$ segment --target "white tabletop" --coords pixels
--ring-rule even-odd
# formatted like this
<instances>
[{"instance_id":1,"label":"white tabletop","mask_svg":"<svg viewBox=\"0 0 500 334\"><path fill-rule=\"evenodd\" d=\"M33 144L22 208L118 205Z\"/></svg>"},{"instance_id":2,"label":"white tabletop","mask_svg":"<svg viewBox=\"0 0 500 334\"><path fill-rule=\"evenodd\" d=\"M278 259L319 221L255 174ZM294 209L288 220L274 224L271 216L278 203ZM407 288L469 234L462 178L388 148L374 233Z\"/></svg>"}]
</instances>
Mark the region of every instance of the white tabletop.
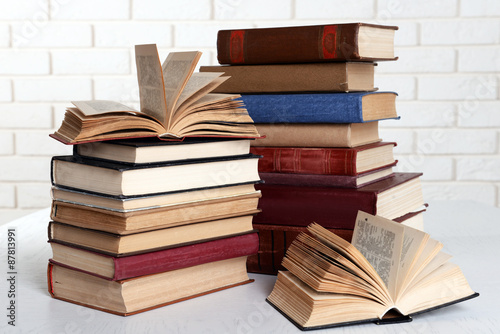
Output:
<instances>
[{"instance_id":1,"label":"white tabletop","mask_svg":"<svg viewBox=\"0 0 500 334\"><path fill-rule=\"evenodd\" d=\"M47 261L51 255L46 232L50 214L47 208L0 227L0 265L3 275L0 286L0 333L7 333L223 333L299 333L300 331L266 303L265 299L273 288L275 276L250 274L255 282L132 316L121 317L50 298L47 291L46 274ZM434 238L444 243L444 250L454 256L454 262L459 264L473 289L481 294L478 298L432 312L416 316L413 322L380 326L369 324L318 331L336 333L360 333L369 330L373 333L500 333L500 209L477 203L433 201L425 215L426 230ZM15 229L17 253L14 275L8 274L7 259L7 233L9 229ZM8 324L9 304L14 299L16 309L15 328ZM15 298L9 297L10 285L7 281L11 275L16 277Z\"/></svg>"}]
</instances>

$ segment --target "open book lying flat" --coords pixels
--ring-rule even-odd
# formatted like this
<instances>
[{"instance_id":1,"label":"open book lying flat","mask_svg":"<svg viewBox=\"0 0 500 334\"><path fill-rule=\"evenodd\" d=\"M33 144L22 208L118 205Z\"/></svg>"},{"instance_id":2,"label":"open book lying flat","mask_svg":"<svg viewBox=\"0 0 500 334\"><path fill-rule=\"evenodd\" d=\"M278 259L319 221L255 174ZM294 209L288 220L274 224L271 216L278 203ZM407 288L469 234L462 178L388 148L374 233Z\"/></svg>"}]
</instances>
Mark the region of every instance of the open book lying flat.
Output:
<instances>
[{"instance_id":1,"label":"open book lying flat","mask_svg":"<svg viewBox=\"0 0 500 334\"><path fill-rule=\"evenodd\" d=\"M373 216L360 211L357 217L352 242L348 242L317 224L309 225L308 230L312 236L306 233L300 234L288 249L282 265L290 271L279 272L277 281L267 301L302 330L341 326L369 322L382 323L410 321L414 315L463 301L478 296L470 287L459 267L449 262L451 256L441 252L442 244L430 238L428 234L378 216Z\"/></svg>"},{"instance_id":2,"label":"open book lying flat","mask_svg":"<svg viewBox=\"0 0 500 334\"><path fill-rule=\"evenodd\" d=\"M164 63L160 63L156 45L136 45L135 50L140 99L140 111L117 102L101 100L72 102L75 107L67 109L62 125L51 137L68 144L116 139L157 136L161 138L204 137L232 137L253 138L260 137L238 94L217 94L209 93L230 77L223 77L221 73L193 73L201 55L200 51L170 53Z\"/></svg>"}]
</instances>

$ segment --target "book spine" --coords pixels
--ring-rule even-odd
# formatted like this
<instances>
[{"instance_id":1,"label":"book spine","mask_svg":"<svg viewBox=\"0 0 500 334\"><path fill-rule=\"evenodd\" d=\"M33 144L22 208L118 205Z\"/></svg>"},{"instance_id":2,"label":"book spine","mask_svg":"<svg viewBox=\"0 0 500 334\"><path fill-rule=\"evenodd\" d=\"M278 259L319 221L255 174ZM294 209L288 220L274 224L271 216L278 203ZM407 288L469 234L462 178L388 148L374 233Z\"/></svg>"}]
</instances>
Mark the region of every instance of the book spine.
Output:
<instances>
[{"instance_id":1,"label":"book spine","mask_svg":"<svg viewBox=\"0 0 500 334\"><path fill-rule=\"evenodd\" d=\"M357 176L335 175L302 174L292 174L276 173L258 172L261 178L267 185L283 185L306 186L323 186L345 188L358 188L357 180Z\"/></svg>"},{"instance_id":2,"label":"book spine","mask_svg":"<svg viewBox=\"0 0 500 334\"><path fill-rule=\"evenodd\" d=\"M358 50L357 39L359 24L334 24L328 25L292 27L269 29L222 30L218 32L217 41L217 56L220 64L254 64L277 63L293 63L350 60L360 59Z\"/></svg>"},{"instance_id":3,"label":"book spine","mask_svg":"<svg viewBox=\"0 0 500 334\"><path fill-rule=\"evenodd\" d=\"M285 148L279 147L251 147L251 153L264 156L258 161L258 172L281 173L314 174L331 175L348 175L353 176L358 174L356 171L357 150L349 149L306 149L290 147Z\"/></svg>"},{"instance_id":4,"label":"book spine","mask_svg":"<svg viewBox=\"0 0 500 334\"><path fill-rule=\"evenodd\" d=\"M376 214L377 191L360 191L356 189L329 187L310 187L287 185L269 185L264 183L256 186L263 193L259 205L262 212L254 217L253 223L264 224L298 226L306 226L315 222L326 228L353 229L358 209L374 215Z\"/></svg>"}]
</instances>

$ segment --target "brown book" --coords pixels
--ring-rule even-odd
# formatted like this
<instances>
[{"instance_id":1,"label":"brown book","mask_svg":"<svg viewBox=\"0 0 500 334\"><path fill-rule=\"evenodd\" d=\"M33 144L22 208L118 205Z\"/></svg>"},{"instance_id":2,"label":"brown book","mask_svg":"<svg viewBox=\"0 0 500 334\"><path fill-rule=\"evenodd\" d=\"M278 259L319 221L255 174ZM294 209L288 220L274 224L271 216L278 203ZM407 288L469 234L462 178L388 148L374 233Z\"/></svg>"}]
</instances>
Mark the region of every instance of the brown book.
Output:
<instances>
[{"instance_id":1,"label":"brown book","mask_svg":"<svg viewBox=\"0 0 500 334\"><path fill-rule=\"evenodd\" d=\"M337 24L287 27L222 30L218 32L217 41L217 56L220 64L255 64L278 63L294 63L355 60L362 61L385 60L394 60L394 34L398 27L359 23L348 23L344 24Z\"/></svg>"},{"instance_id":2,"label":"brown book","mask_svg":"<svg viewBox=\"0 0 500 334\"><path fill-rule=\"evenodd\" d=\"M378 130L378 121L364 123L326 124L321 123L311 124L296 123L256 124L258 130L265 138L255 140L251 142L251 146L268 146L291 147L354 147L376 142L380 141Z\"/></svg>"},{"instance_id":3,"label":"brown book","mask_svg":"<svg viewBox=\"0 0 500 334\"><path fill-rule=\"evenodd\" d=\"M200 72L221 72L231 77L213 91L220 93L266 93L289 92L339 92L370 91L375 90L374 83L374 63L365 62L333 62L331 63L279 64L260 65L200 66Z\"/></svg>"}]
</instances>

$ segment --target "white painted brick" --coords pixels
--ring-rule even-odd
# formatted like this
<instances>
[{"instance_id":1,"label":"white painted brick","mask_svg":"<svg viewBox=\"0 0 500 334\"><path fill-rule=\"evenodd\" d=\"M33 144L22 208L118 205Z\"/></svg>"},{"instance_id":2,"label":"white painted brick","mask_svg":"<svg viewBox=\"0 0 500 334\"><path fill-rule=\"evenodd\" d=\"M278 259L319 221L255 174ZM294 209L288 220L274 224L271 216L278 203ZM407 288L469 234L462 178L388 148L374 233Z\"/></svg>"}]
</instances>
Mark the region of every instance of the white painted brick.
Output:
<instances>
[{"instance_id":1,"label":"white painted brick","mask_svg":"<svg viewBox=\"0 0 500 334\"><path fill-rule=\"evenodd\" d=\"M395 62L379 62L376 68L377 73L424 73L455 72L455 51L450 48L419 47L417 48L399 48L397 52L399 59Z\"/></svg>"},{"instance_id":2,"label":"white painted brick","mask_svg":"<svg viewBox=\"0 0 500 334\"><path fill-rule=\"evenodd\" d=\"M425 21L421 22L421 42L425 45L452 45L456 44L460 45L469 44L495 44L499 42L500 20L495 19L467 20L463 20L440 21Z\"/></svg>"},{"instance_id":3,"label":"white painted brick","mask_svg":"<svg viewBox=\"0 0 500 334\"><path fill-rule=\"evenodd\" d=\"M215 48L216 46L217 34L218 30L227 29L231 29L250 28L249 24L235 23L231 24L225 23L214 22L212 23L194 23L190 24L180 23L176 25L175 34L175 47L190 47L188 48L196 47L210 47Z\"/></svg>"},{"instance_id":4,"label":"white painted brick","mask_svg":"<svg viewBox=\"0 0 500 334\"><path fill-rule=\"evenodd\" d=\"M383 15L395 18L417 18L440 17L451 17L456 15L457 11L457 0L442 0L438 1L432 0L408 1L396 0L379 0L377 8L378 15Z\"/></svg>"},{"instance_id":5,"label":"white painted brick","mask_svg":"<svg viewBox=\"0 0 500 334\"><path fill-rule=\"evenodd\" d=\"M85 2L75 1L69 1L51 0L50 3L51 12L50 10L52 20L109 20L128 19L130 15L129 0L109 0L105 1L99 0L86 0Z\"/></svg>"},{"instance_id":6,"label":"white painted brick","mask_svg":"<svg viewBox=\"0 0 500 334\"><path fill-rule=\"evenodd\" d=\"M413 128L420 127L424 128L435 127L451 127L455 125L456 117L455 106L450 103L430 102L408 101L402 101L397 103L397 111L401 118L396 122L382 122L380 126L393 128L396 127Z\"/></svg>"},{"instance_id":7,"label":"white painted brick","mask_svg":"<svg viewBox=\"0 0 500 334\"><path fill-rule=\"evenodd\" d=\"M353 1L331 0L297 0L296 3L295 17L298 19L334 19L357 18L367 19L375 17L373 1L369 0Z\"/></svg>"},{"instance_id":8,"label":"white painted brick","mask_svg":"<svg viewBox=\"0 0 500 334\"><path fill-rule=\"evenodd\" d=\"M139 101L139 90L138 86L137 77L133 76L125 76L121 77L114 77L94 78L94 88L95 90L94 95L96 99L112 100L120 102L126 104L131 101Z\"/></svg>"},{"instance_id":9,"label":"white painted brick","mask_svg":"<svg viewBox=\"0 0 500 334\"><path fill-rule=\"evenodd\" d=\"M398 160L397 171L402 172L423 172L422 180L427 181L439 181L452 180L454 174L453 159L448 157L433 157L420 154L415 154L411 155L397 155Z\"/></svg>"},{"instance_id":10,"label":"white painted brick","mask_svg":"<svg viewBox=\"0 0 500 334\"><path fill-rule=\"evenodd\" d=\"M8 104L0 104L0 120L1 118L0 128L5 129L49 129L51 126L52 118L50 105L44 104L15 104L12 103Z\"/></svg>"},{"instance_id":11,"label":"white painted brick","mask_svg":"<svg viewBox=\"0 0 500 334\"><path fill-rule=\"evenodd\" d=\"M214 0L214 18L217 20L248 20L261 19L265 20L270 19L290 19L292 15L292 7L291 0L278 0L274 1L258 0L250 1L236 0Z\"/></svg>"},{"instance_id":12,"label":"white painted brick","mask_svg":"<svg viewBox=\"0 0 500 334\"><path fill-rule=\"evenodd\" d=\"M496 157L458 158L457 161L457 180L464 181L469 181L473 180L478 181L500 181L500 157Z\"/></svg>"},{"instance_id":13,"label":"white painted brick","mask_svg":"<svg viewBox=\"0 0 500 334\"><path fill-rule=\"evenodd\" d=\"M0 164L2 167L2 173L0 173L0 181L41 181L46 182L50 180L50 161L51 157L19 157L13 156L11 157L0 157Z\"/></svg>"},{"instance_id":14,"label":"white painted brick","mask_svg":"<svg viewBox=\"0 0 500 334\"><path fill-rule=\"evenodd\" d=\"M0 8L3 8L0 11L0 20L19 20L42 21L47 21L48 19L49 6L48 3L49 0L39 0L35 1L31 0L17 0L13 2L6 0L0 0Z\"/></svg>"},{"instance_id":15,"label":"white painted brick","mask_svg":"<svg viewBox=\"0 0 500 334\"><path fill-rule=\"evenodd\" d=\"M133 19L144 20L206 20L210 19L212 10L211 1L207 0L184 0L181 5L178 1L140 0L142 1L133 1L132 13Z\"/></svg>"},{"instance_id":16,"label":"white painted brick","mask_svg":"<svg viewBox=\"0 0 500 334\"><path fill-rule=\"evenodd\" d=\"M396 56L400 53L398 47L403 46L411 46L419 44L419 27L417 23L409 21L393 21L390 19L386 22L382 20L379 20L378 23L390 25L395 25L400 28L395 32L395 41L394 39Z\"/></svg>"},{"instance_id":17,"label":"white painted brick","mask_svg":"<svg viewBox=\"0 0 500 334\"><path fill-rule=\"evenodd\" d=\"M481 17L496 16L500 16L500 2L495 0L461 0L460 5L460 15L466 17L474 17L472 16Z\"/></svg>"},{"instance_id":18,"label":"white painted brick","mask_svg":"<svg viewBox=\"0 0 500 334\"><path fill-rule=\"evenodd\" d=\"M13 49L9 50L4 50L0 51L0 72L1 75L46 75L50 74L50 59L48 51Z\"/></svg>"},{"instance_id":19,"label":"white painted brick","mask_svg":"<svg viewBox=\"0 0 500 334\"><path fill-rule=\"evenodd\" d=\"M458 70L461 72L500 72L500 48L499 44L494 46L484 47L465 47L459 49L458 58Z\"/></svg>"},{"instance_id":20,"label":"white painted brick","mask_svg":"<svg viewBox=\"0 0 500 334\"><path fill-rule=\"evenodd\" d=\"M49 78L24 78L14 79L15 97L16 101L25 101L29 102L48 101L46 102L59 101L86 100L92 99L91 84L91 80L87 78L67 77L53 77Z\"/></svg>"},{"instance_id":21,"label":"white painted brick","mask_svg":"<svg viewBox=\"0 0 500 334\"><path fill-rule=\"evenodd\" d=\"M59 128L64 118L64 115L67 108L72 106L72 105L69 100L65 103L56 103L52 105L53 118L53 122L52 127L55 130Z\"/></svg>"},{"instance_id":22,"label":"white painted brick","mask_svg":"<svg viewBox=\"0 0 500 334\"><path fill-rule=\"evenodd\" d=\"M414 77L410 75L387 75L381 74L375 76L375 86L379 88L380 91L393 91L398 94L397 101L406 100L411 100L415 99L416 95L416 81Z\"/></svg>"},{"instance_id":23,"label":"white painted brick","mask_svg":"<svg viewBox=\"0 0 500 334\"><path fill-rule=\"evenodd\" d=\"M8 102L12 101L12 85L10 80L8 79L0 79L0 102Z\"/></svg>"},{"instance_id":24,"label":"white painted brick","mask_svg":"<svg viewBox=\"0 0 500 334\"><path fill-rule=\"evenodd\" d=\"M458 126L463 127L500 127L500 101L484 101L470 100L459 104L458 109Z\"/></svg>"},{"instance_id":25,"label":"white painted brick","mask_svg":"<svg viewBox=\"0 0 500 334\"><path fill-rule=\"evenodd\" d=\"M78 23L64 23L44 22L30 25L25 22L21 23L16 23L12 25L13 43L14 47L88 47L92 46L92 32L90 24Z\"/></svg>"},{"instance_id":26,"label":"white painted brick","mask_svg":"<svg viewBox=\"0 0 500 334\"><path fill-rule=\"evenodd\" d=\"M0 155L10 155L14 154L14 138L13 133L9 132L0 132L0 143L2 143L0 146Z\"/></svg>"},{"instance_id":27,"label":"white painted brick","mask_svg":"<svg viewBox=\"0 0 500 334\"><path fill-rule=\"evenodd\" d=\"M130 74L130 51L125 49L123 50L107 50L92 49L88 50L58 50L52 51L53 74L86 74L90 75L95 74Z\"/></svg>"},{"instance_id":28,"label":"white painted brick","mask_svg":"<svg viewBox=\"0 0 500 334\"><path fill-rule=\"evenodd\" d=\"M439 200L448 200L446 201L461 200L472 201L484 203L491 205L495 205L495 194L496 190L494 185L488 184L475 184L443 183L423 183L423 196L426 201Z\"/></svg>"},{"instance_id":29,"label":"white painted brick","mask_svg":"<svg viewBox=\"0 0 500 334\"><path fill-rule=\"evenodd\" d=\"M418 78L418 99L423 100L445 100L468 101L469 99L480 100L489 100L497 98L498 82L497 77L490 75L461 75L455 74L448 76L424 76Z\"/></svg>"},{"instance_id":30,"label":"white painted brick","mask_svg":"<svg viewBox=\"0 0 500 334\"><path fill-rule=\"evenodd\" d=\"M68 145L64 145L48 136L52 131L40 132L26 132L17 132L15 138L16 154L19 155L43 156L64 155L72 154L72 146Z\"/></svg>"},{"instance_id":31,"label":"white painted brick","mask_svg":"<svg viewBox=\"0 0 500 334\"><path fill-rule=\"evenodd\" d=\"M33 184L19 184L17 187L17 200L19 208L44 208L50 206L51 202L50 189L50 183L46 182L47 183Z\"/></svg>"},{"instance_id":32,"label":"white painted brick","mask_svg":"<svg viewBox=\"0 0 500 334\"><path fill-rule=\"evenodd\" d=\"M14 208L16 205L15 186L11 184L0 184L0 207L3 208Z\"/></svg>"},{"instance_id":33,"label":"white painted brick","mask_svg":"<svg viewBox=\"0 0 500 334\"><path fill-rule=\"evenodd\" d=\"M432 130L417 130L417 147L420 153L432 155L435 154L468 154L495 153L497 148L497 132L494 130L486 130L478 131L472 130L450 129L443 130L441 129L434 129Z\"/></svg>"},{"instance_id":34,"label":"white painted brick","mask_svg":"<svg viewBox=\"0 0 500 334\"><path fill-rule=\"evenodd\" d=\"M4 24L0 24L0 47L6 47L10 45L10 28L8 25Z\"/></svg>"},{"instance_id":35,"label":"white painted brick","mask_svg":"<svg viewBox=\"0 0 500 334\"><path fill-rule=\"evenodd\" d=\"M381 126L379 130L379 134L383 141L390 142L397 142L397 145L394 150L394 155L413 153L414 142L414 138L413 131L404 130L386 129ZM393 122L390 120L380 122L380 124L389 122Z\"/></svg>"},{"instance_id":36,"label":"white painted brick","mask_svg":"<svg viewBox=\"0 0 500 334\"><path fill-rule=\"evenodd\" d=\"M160 47L170 47L173 43L173 27L171 23L128 22L124 23L123 22L107 23L97 23L94 25L95 43L96 47L126 47L132 49L135 44L156 44Z\"/></svg>"}]
</instances>

